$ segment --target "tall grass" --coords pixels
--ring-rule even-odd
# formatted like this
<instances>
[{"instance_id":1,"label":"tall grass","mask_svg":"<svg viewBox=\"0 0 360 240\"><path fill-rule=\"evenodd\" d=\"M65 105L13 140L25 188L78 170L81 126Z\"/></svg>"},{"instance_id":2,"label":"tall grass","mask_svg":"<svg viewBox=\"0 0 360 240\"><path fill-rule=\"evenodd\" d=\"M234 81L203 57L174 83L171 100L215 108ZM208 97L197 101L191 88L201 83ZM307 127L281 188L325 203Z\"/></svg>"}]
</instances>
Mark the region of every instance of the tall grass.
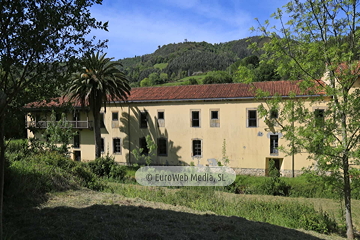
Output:
<instances>
[{"instance_id":1,"label":"tall grass","mask_svg":"<svg viewBox=\"0 0 360 240\"><path fill-rule=\"evenodd\" d=\"M285 205L283 202L269 202L258 200L246 200L242 198L226 198L214 188L208 187L185 187L177 190L161 188L119 184L113 183L111 186L113 192L127 197L144 199L144 200L160 202L176 205L186 206L199 211L210 211L220 215L231 216L237 216L246 218L250 220L265 222L291 228L301 228L307 230L313 230L322 233L328 233L337 231L337 226L336 221L325 212L315 210L314 207L294 201Z\"/></svg>"},{"instance_id":2,"label":"tall grass","mask_svg":"<svg viewBox=\"0 0 360 240\"><path fill-rule=\"evenodd\" d=\"M4 191L5 195L5 201L9 200L13 201L14 200L36 202L45 200L45 194L49 192L63 191L70 189L75 189L81 187L85 187L96 190L102 190L106 185L96 177L85 164L75 162L68 158L56 152L44 152L37 154L31 154L18 160L15 158L11 160L7 159L5 178L5 187Z\"/></svg>"}]
</instances>

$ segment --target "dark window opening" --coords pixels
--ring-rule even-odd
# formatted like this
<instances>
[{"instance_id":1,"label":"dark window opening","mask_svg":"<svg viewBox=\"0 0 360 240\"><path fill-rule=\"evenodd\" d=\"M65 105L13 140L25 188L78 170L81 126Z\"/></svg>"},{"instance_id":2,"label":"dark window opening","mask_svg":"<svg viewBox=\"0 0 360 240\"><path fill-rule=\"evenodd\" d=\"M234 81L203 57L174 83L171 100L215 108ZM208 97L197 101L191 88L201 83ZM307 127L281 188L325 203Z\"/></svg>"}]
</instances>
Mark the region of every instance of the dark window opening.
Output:
<instances>
[{"instance_id":1,"label":"dark window opening","mask_svg":"<svg viewBox=\"0 0 360 240\"><path fill-rule=\"evenodd\" d=\"M164 112L158 112L158 119L160 120L164 120Z\"/></svg>"},{"instance_id":2,"label":"dark window opening","mask_svg":"<svg viewBox=\"0 0 360 240\"><path fill-rule=\"evenodd\" d=\"M112 112L112 121L118 121L119 117L118 119L118 112Z\"/></svg>"},{"instance_id":3,"label":"dark window opening","mask_svg":"<svg viewBox=\"0 0 360 240\"><path fill-rule=\"evenodd\" d=\"M193 156L200 156L202 155L202 151L201 140L193 140L192 142L192 146Z\"/></svg>"},{"instance_id":4,"label":"dark window opening","mask_svg":"<svg viewBox=\"0 0 360 240\"><path fill-rule=\"evenodd\" d=\"M145 112L141 112L140 115L140 127L143 128L147 128L147 113Z\"/></svg>"},{"instance_id":5,"label":"dark window opening","mask_svg":"<svg viewBox=\"0 0 360 240\"><path fill-rule=\"evenodd\" d=\"M166 156L167 154L167 139L165 138L159 138L158 141L157 145L158 153L159 156Z\"/></svg>"},{"instance_id":6,"label":"dark window opening","mask_svg":"<svg viewBox=\"0 0 360 240\"><path fill-rule=\"evenodd\" d=\"M104 138L101 138L101 152L104 152L105 145Z\"/></svg>"},{"instance_id":7,"label":"dark window opening","mask_svg":"<svg viewBox=\"0 0 360 240\"><path fill-rule=\"evenodd\" d=\"M272 176L270 177L276 176L280 177L280 173L281 165L282 160L281 159L271 158L273 159L269 159L268 162L267 176Z\"/></svg>"},{"instance_id":8,"label":"dark window opening","mask_svg":"<svg viewBox=\"0 0 360 240\"><path fill-rule=\"evenodd\" d=\"M192 127L200 127L200 112L198 111L192 111Z\"/></svg>"},{"instance_id":9,"label":"dark window opening","mask_svg":"<svg viewBox=\"0 0 360 240\"><path fill-rule=\"evenodd\" d=\"M315 118L315 122L316 126L320 126L320 127L324 125L324 119L325 113L324 109L316 109L314 112Z\"/></svg>"},{"instance_id":10,"label":"dark window opening","mask_svg":"<svg viewBox=\"0 0 360 240\"><path fill-rule=\"evenodd\" d=\"M74 160L77 161L81 161L81 151L74 151Z\"/></svg>"},{"instance_id":11,"label":"dark window opening","mask_svg":"<svg viewBox=\"0 0 360 240\"><path fill-rule=\"evenodd\" d=\"M75 113L74 111L73 120L74 121L80 121L80 113L76 111Z\"/></svg>"},{"instance_id":12,"label":"dark window opening","mask_svg":"<svg viewBox=\"0 0 360 240\"><path fill-rule=\"evenodd\" d=\"M113 141L113 153L121 153L121 142L120 138L114 138Z\"/></svg>"},{"instance_id":13,"label":"dark window opening","mask_svg":"<svg viewBox=\"0 0 360 240\"><path fill-rule=\"evenodd\" d=\"M73 147L75 148L79 148L80 146L80 134L78 131L74 137L74 142Z\"/></svg>"},{"instance_id":14,"label":"dark window opening","mask_svg":"<svg viewBox=\"0 0 360 240\"><path fill-rule=\"evenodd\" d=\"M277 154L278 152L278 135L270 135L270 154Z\"/></svg>"},{"instance_id":15,"label":"dark window opening","mask_svg":"<svg viewBox=\"0 0 360 240\"><path fill-rule=\"evenodd\" d=\"M219 119L218 112L219 111L211 111L211 119Z\"/></svg>"},{"instance_id":16,"label":"dark window opening","mask_svg":"<svg viewBox=\"0 0 360 240\"><path fill-rule=\"evenodd\" d=\"M56 113L55 117L56 119L56 121L60 121L61 119L61 113Z\"/></svg>"},{"instance_id":17,"label":"dark window opening","mask_svg":"<svg viewBox=\"0 0 360 240\"><path fill-rule=\"evenodd\" d=\"M274 109L270 110L270 118L275 119L279 118L278 117L278 111L279 110Z\"/></svg>"},{"instance_id":18,"label":"dark window opening","mask_svg":"<svg viewBox=\"0 0 360 240\"><path fill-rule=\"evenodd\" d=\"M257 111L255 110L248 110L248 127L257 127Z\"/></svg>"},{"instance_id":19,"label":"dark window opening","mask_svg":"<svg viewBox=\"0 0 360 240\"><path fill-rule=\"evenodd\" d=\"M142 149L141 154L142 155L147 155L149 154L149 150L147 144L146 139L147 138L143 137L139 139L139 148L141 148Z\"/></svg>"}]
</instances>

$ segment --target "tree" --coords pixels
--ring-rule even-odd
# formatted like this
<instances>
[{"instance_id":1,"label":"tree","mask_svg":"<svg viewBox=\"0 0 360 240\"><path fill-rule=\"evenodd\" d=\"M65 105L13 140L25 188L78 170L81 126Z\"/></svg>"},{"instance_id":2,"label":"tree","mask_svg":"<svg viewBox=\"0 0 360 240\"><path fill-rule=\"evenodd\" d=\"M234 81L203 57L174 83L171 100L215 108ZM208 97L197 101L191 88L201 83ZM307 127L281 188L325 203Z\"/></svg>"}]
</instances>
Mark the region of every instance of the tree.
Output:
<instances>
[{"instance_id":1,"label":"tree","mask_svg":"<svg viewBox=\"0 0 360 240\"><path fill-rule=\"evenodd\" d=\"M152 73L148 75L150 76L148 78L151 84L154 85L159 84L160 82L160 78L159 73L155 72Z\"/></svg>"},{"instance_id":2,"label":"tree","mask_svg":"<svg viewBox=\"0 0 360 240\"><path fill-rule=\"evenodd\" d=\"M56 151L62 153L60 154L68 155L69 153L69 145L71 140L76 134L76 132L72 130L72 126L67 120L66 122L66 117L65 113L62 113L60 121L56 121L56 113L53 111L50 117L51 118L51 122L49 123L48 128L44 131L43 138L47 138L48 135L48 139L45 143L45 147L49 149L51 151Z\"/></svg>"},{"instance_id":3,"label":"tree","mask_svg":"<svg viewBox=\"0 0 360 240\"><path fill-rule=\"evenodd\" d=\"M161 83L166 83L167 82L169 78L167 73L160 73L160 77Z\"/></svg>"},{"instance_id":4,"label":"tree","mask_svg":"<svg viewBox=\"0 0 360 240\"><path fill-rule=\"evenodd\" d=\"M305 101L295 98L295 93L290 96L291 101L278 97L274 97L259 107L262 116L268 116L271 109L278 109L280 114L276 121L280 124L283 135L289 142L288 153L308 152L310 158L316 160L316 168L325 172L330 173L342 189L341 193L345 206L345 215L347 230L347 238L354 239L351 208L351 192L350 179L351 165L359 164L360 148L359 142L360 138L360 90L357 86L359 79L360 67L359 62L360 50L360 31L357 26L360 19L357 0L342 1L334 0L308 0L304 1L292 1L283 7L290 20L285 24L284 19L284 12L280 8L272 15L279 23L280 28L274 28L273 32L268 31L269 21L257 28L267 37L271 37L271 41L263 47L265 53L262 57L262 62L277 65L277 72L282 76L288 76L293 80L303 79L299 83L301 88L314 95L320 95L308 99L310 106L305 105ZM326 108L311 110L312 105L326 99Z\"/></svg>"},{"instance_id":5,"label":"tree","mask_svg":"<svg viewBox=\"0 0 360 240\"><path fill-rule=\"evenodd\" d=\"M207 84L224 83L232 83L233 81L232 77L226 72L224 71L211 71L210 73L209 71L203 81L203 84Z\"/></svg>"},{"instance_id":6,"label":"tree","mask_svg":"<svg viewBox=\"0 0 360 240\"><path fill-rule=\"evenodd\" d=\"M145 78L141 81L140 82L140 87L146 87L153 86L152 82L148 79L150 78Z\"/></svg>"},{"instance_id":7,"label":"tree","mask_svg":"<svg viewBox=\"0 0 360 240\"><path fill-rule=\"evenodd\" d=\"M252 55L241 60L239 64L237 73L236 74L236 81L240 82L255 81L253 82L270 81L276 81L281 79L280 75L276 72L276 68L275 64L271 64L264 62L260 64L258 56Z\"/></svg>"},{"instance_id":8,"label":"tree","mask_svg":"<svg viewBox=\"0 0 360 240\"><path fill-rule=\"evenodd\" d=\"M32 91L31 87L38 84L41 81L45 82L49 80L60 79L67 70L71 70L75 57L87 51L105 46L105 42L100 42L94 45L94 38L88 41L87 35L94 29L102 29L107 30L107 23L100 22L91 16L89 9L92 5L101 3L101 0L87 0L79 1L65 0L61 1L53 0L42 1L22 0L1 0L0 5L0 85L0 168L0 237L2 237L2 217L5 151L4 136L5 123L7 119L10 108L21 92L22 97L26 97L28 93Z\"/></svg>"},{"instance_id":9,"label":"tree","mask_svg":"<svg viewBox=\"0 0 360 240\"><path fill-rule=\"evenodd\" d=\"M82 66L82 70L72 75L70 86L67 93L70 97L70 100L79 100L82 106L88 105L93 113L94 123L95 156L95 158L101 157L101 144L100 121L100 109L104 106L106 112L106 105L108 101L118 101L120 100L125 101L130 93L130 88L129 83L124 74L118 67L123 66L118 62L111 62L112 58L106 58L106 54L101 55L98 51L96 54L86 54L80 64Z\"/></svg>"}]
</instances>

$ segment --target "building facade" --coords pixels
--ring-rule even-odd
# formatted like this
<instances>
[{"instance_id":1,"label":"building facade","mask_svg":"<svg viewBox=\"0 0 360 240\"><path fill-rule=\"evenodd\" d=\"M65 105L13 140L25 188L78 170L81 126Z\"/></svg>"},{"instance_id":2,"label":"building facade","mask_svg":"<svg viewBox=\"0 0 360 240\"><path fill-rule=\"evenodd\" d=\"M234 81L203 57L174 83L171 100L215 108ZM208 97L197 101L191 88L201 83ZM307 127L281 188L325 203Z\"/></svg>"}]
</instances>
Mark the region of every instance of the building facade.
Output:
<instances>
[{"instance_id":1,"label":"building facade","mask_svg":"<svg viewBox=\"0 0 360 240\"><path fill-rule=\"evenodd\" d=\"M264 118L260 118L257 108L262 101L255 98L256 89L261 89L272 94L279 94L285 97L291 92L297 93L296 97L305 99L309 97L301 94L296 82L286 81L255 83L251 85L238 83L228 84L198 85L134 88L131 92L127 102L109 102L106 109L102 109L102 126L101 130L102 144L102 155L112 155L117 163L124 164L145 164L134 156L133 151L140 148L147 154L146 136L150 135L157 147L156 152L152 158L151 165L211 165L215 160L222 162L226 157L229 161L228 166L233 167L239 174L266 175L270 160L274 160L277 168L286 176L297 175L303 167L308 167L313 163L305 153L288 156L277 148L281 145L286 146L290 144L284 140L280 131L277 127L270 129ZM31 103L25 106L29 113L27 117L28 137L40 137L42 130L47 127L52 108L59 113L66 112L66 119L77 133L73 140L71 151L75 160L87 161L94 160L95 151L92 113L75 102L71 103L72 107L66 107L66 98L60 98L49 102L39 102ZM319 103L314 109L325 109L325 103ZM269 117L276 118L278 113L274 112Z\"/></svg>"}]
</instances>

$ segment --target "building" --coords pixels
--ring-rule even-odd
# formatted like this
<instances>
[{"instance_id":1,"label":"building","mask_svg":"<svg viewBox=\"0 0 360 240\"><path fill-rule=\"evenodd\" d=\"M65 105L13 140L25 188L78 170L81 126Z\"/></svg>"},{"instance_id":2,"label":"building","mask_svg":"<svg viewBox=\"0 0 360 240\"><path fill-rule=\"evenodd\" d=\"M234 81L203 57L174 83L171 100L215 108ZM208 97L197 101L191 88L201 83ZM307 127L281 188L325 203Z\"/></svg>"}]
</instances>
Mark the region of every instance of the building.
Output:
<instances>
[{"instance_id":1,"label":"building","mask_svg":"<svg viewBox=\"0 0 360 240\"><path fill-rule=\"evenodd\" d=\"M257 109L261 101L255 98L256 89L267 91L272 95L276 93L286 97L291 91L296 93L296 98L309 98L300 92L297 82L287 81L278 81L274 82L261 82L250 85L241 83L202 85L194 85L163 87L133 88L127 102L112 102L107 105L106 112L102 111L102 126L101 130L102 144L102 153L112 155L117 163L124 164L142 163L137 161L132 154L133 149L142 148L146 150L146 136L150 135L157 146L157 154L153 157L151 165L207 165L212 163L215 159L219 161L226 155L229 160L228 166L233 168L239 173L257 175L265 175L269 166L269 161L273 159L277 168L286 176L291 176L293 172L298 173L304 167L310 166L312 162L306 153L287 156L278 150L278 146L287 144L276 127L271 130L266 123L265 118L260 118ZM57 113L66 112L68 121L78 133L75 137L71 149L75 160L87 161L94 159L95 151L92 124L92 114L87 107L83 108L77 103L66 104L66 98L60 98L47 102L43 101L31 103L25 106L29 113L27 117L28 137L39 137L42 129L46 128L53 108ZM313 109L325 109L325 103L320 103ZM278 113L274 112L271 117L276 118Z\"/></svg>"}]
</instances>

